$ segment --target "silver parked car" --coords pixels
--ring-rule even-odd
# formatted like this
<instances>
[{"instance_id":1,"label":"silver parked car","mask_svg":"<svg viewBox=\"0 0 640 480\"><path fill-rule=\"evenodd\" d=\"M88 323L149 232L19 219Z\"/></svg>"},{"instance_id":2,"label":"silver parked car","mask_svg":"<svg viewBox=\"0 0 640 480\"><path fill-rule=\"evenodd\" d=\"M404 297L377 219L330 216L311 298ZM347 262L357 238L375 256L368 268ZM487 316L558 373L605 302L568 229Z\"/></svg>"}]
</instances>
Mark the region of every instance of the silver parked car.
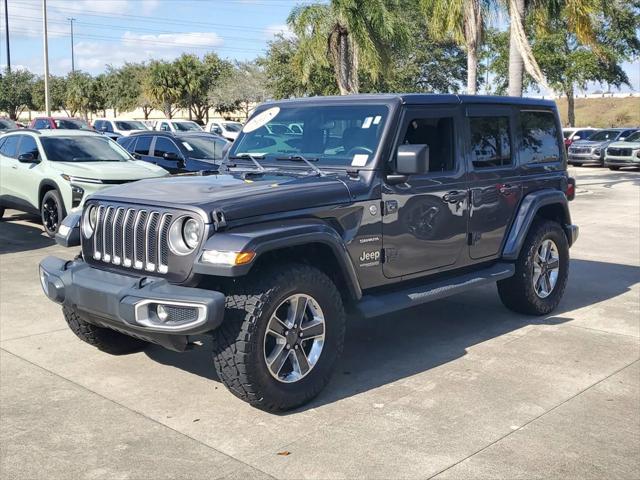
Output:
<instances>
[{"instance_id":1,"label":"silver parked car","mask_svg":"<svg viewBox=\"0 0 640 480\"><path fill-rule=\"evenodd\" d=\"M585 140L579 140L572 143L568 150L568 158L569 164L575 165L594 164L604 166L605 149L613 142L623 140L634 132L637 129L619 128L612 128L598 131Z\"/></svg>"}]
</instances>

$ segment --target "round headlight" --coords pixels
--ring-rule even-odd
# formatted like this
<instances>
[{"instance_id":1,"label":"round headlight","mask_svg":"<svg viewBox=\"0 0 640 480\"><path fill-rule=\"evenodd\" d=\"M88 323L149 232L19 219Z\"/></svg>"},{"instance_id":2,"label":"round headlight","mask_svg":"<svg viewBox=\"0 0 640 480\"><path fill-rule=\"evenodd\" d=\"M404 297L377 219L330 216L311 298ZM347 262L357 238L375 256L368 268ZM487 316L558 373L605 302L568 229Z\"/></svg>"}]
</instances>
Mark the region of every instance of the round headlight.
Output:
<instances>
[{"instance_id":1,"label":"round headlight","mask_svg":"<svg viewBox=\"0 0 640 480\"><path fill-rule=\"evenodd\" d=\"M82 229L83 233L86 238L90 238L95 228L97 220L97 209L95 206L91 206L88 210L83 217L82 224Z\"/></svg>"},{"instance_id":2,"label":"round headlight","mask_svg":"<svg viewBox=\"0 0 640 480\"><path fill-rule=\"evenodd\" d=\"M183 224L183 238L186 245L191 249L195 249L199 243L201 235L201 227L199 222L192 218L186 219Z\"/></svg>"}]
</instances>

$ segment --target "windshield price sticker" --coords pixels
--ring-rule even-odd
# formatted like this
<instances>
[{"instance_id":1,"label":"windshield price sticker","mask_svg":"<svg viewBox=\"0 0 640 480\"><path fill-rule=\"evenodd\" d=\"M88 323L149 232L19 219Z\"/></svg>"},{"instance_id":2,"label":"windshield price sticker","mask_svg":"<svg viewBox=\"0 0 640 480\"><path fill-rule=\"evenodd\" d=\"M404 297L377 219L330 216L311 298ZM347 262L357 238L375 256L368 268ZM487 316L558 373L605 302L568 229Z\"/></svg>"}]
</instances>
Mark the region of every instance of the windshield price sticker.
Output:
<instances>
[{"instance_id":1,"label":"windshield price sticker","mask_svg":"<svg viewBox=\"0 0 640 480\"><path fill-rule=\"evenodd\" d=\"M193 151L193 149L190 144L186 142L182 142L182 143L187 150L192 151Z\"/></svg>"},{"instance_id":2,"label":"windshield price sticker","mask_svg":"<svg viewBox=\"0 0 640 480\"><path fill-rule=\"evenodd\" d=\"M241 132L247 133L251 132L265 125L277 116L280 111L280 107L272 107L254 116L251 120L246 123Z\"/></svg>"},{"instance_id":3,"label":"windshield price sticker","mask_svg":"<svg viewBox=\"0 0 640 480\"><path fill-rule=\"evenodd\" d=\"M366 154L355 154L352 159L351 166L361 167L366 165L368 159L368 155Z\"/></svg>"}]
</instances>

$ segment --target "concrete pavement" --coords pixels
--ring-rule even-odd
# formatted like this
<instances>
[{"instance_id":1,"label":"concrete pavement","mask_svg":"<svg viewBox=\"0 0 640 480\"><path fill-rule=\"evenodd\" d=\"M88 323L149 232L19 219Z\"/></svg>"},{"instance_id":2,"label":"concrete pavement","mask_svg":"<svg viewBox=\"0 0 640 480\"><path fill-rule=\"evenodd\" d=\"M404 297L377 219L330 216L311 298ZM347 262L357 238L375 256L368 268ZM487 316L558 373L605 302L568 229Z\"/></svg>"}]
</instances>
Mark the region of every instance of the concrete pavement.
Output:
<instances>
[{"instance_id":1,"label":"concrete pavement","mask_svg":"<svg viewBox=\"0 0 640 480\"><path fill-rule=\"evenodd\" d=\"M483 288L408 311L366 322L354 321L349 326L344 355L327 389L311 404L298 411L277 416L256 410L233 397L218 381L210 364L210 345L179 355L154 346L142 353L111 357L80 342L67 328L59 308L44 298L37 277L37 262L48 253L68 257L75 253L52 244L33 219L16 212L0 225L0 475L4 478L92 479L109 478L310 478L605 478L638 479L640 473L640 172L574 168L580 191L572 207L573 220L581 226L581 237L572 251L570 281L561 307L549 317L533 318L515 314L502 307L494 287Z\"/></svg>"}]
</instances>

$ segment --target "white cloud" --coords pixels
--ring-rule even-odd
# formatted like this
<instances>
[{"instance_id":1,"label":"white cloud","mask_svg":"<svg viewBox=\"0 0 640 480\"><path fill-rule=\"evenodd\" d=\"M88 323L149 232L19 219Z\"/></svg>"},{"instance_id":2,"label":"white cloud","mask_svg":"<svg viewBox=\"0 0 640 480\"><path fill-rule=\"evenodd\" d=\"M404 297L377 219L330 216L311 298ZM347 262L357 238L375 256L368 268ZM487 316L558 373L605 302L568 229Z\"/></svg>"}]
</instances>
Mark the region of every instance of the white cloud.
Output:
<instances>
[{"instance_id":1,"label":"white cloud","mask_svg":"<svg viewBox=\"0 0 640 480\"><path fill-rule=\"evenodd\" d=\"M147 45L151 45L155 49L177 48L194 47L217 47L223 45L223 40L220 36L213 32L198 32L176 33L154 34L138 34L130 32L126 32L122 38L122 43L126 46L133 46L144 49L148 49Z\"/></svg>"},{"instance_id":2,"label":"white cloud","mask_svg":"<svg viewBox=\"0 0 640 480\"><path fill-rule=\"evenodd\" d=\"M275 25L271 25L267 27L264 31L264 36L268 39L273 39L274 35L281 34L286 38L290 38L289 39L294 37L294 35L290 28L287 24L277 24Z\"/></svg>"}]
</instances>

